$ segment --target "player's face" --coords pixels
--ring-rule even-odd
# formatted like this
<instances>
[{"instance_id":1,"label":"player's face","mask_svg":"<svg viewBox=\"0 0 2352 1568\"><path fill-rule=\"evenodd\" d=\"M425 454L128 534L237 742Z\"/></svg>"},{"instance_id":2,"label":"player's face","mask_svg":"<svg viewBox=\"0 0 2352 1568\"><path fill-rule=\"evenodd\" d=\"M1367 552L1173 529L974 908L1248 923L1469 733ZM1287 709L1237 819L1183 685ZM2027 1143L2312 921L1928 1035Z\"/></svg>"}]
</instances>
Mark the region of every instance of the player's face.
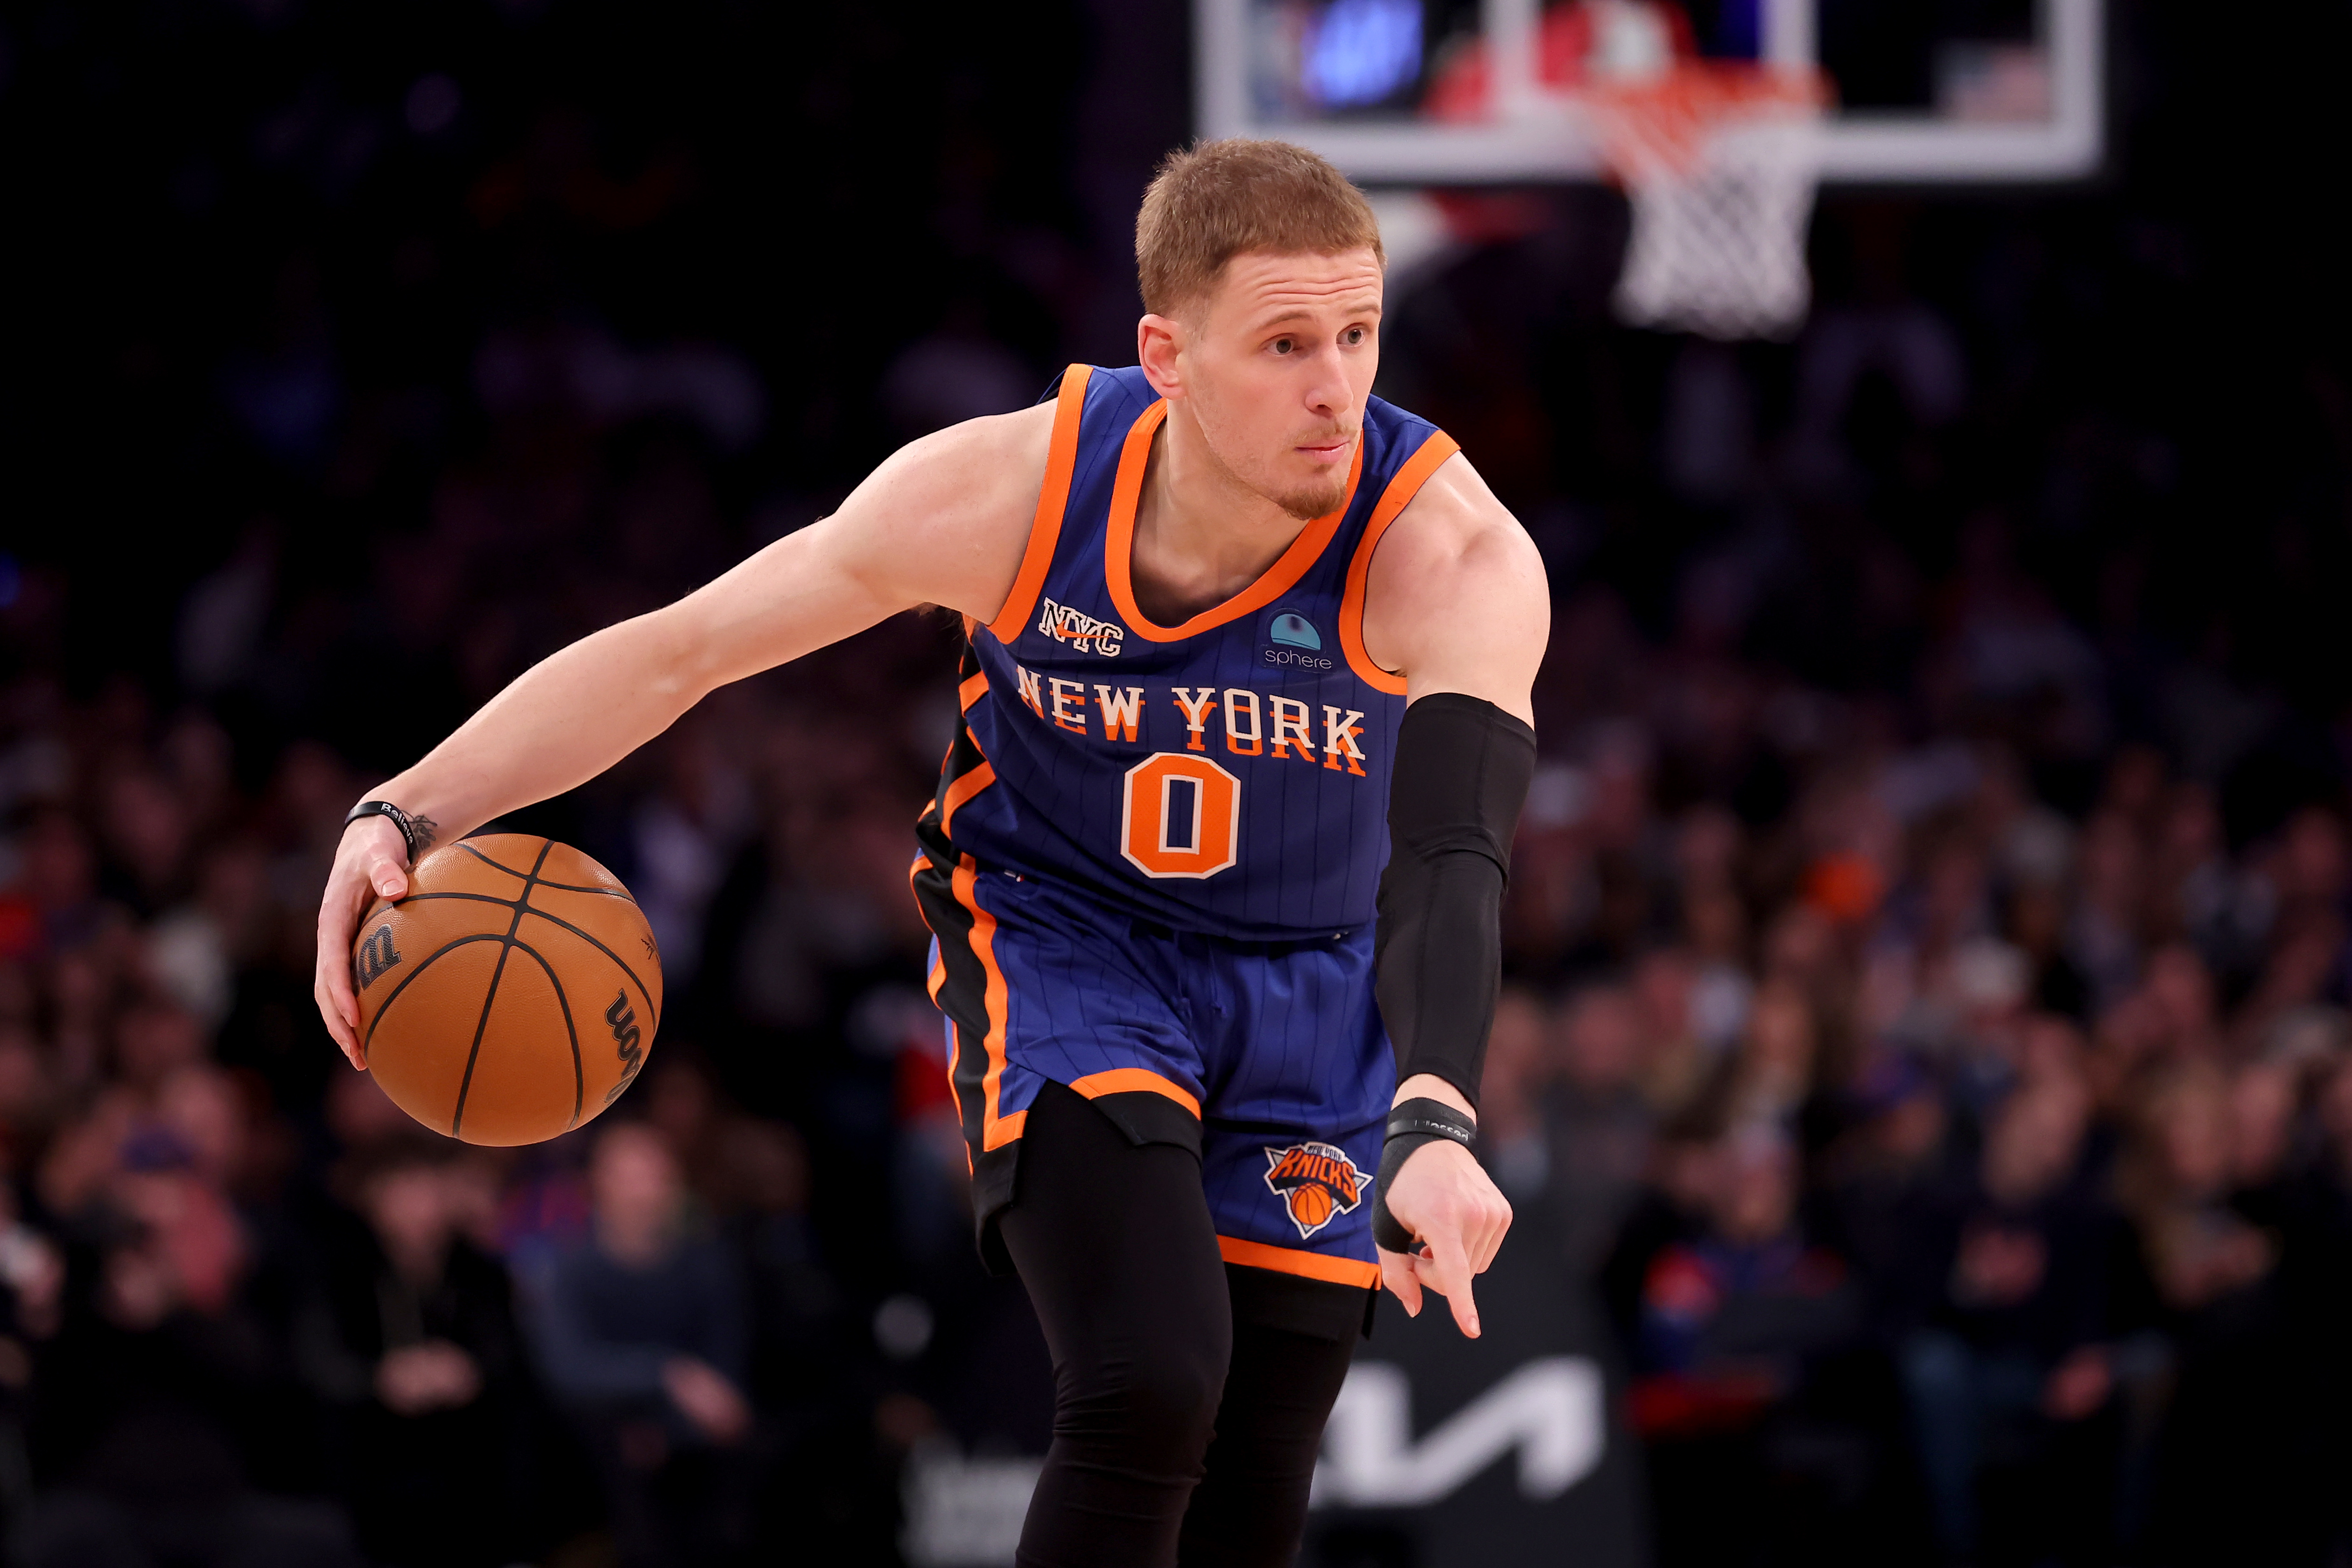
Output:
<instances>
[{"instance_id":1,"label":"player's face","mask_svg":"<svg viewBox=\"0 0 2352 1568\"><path fill-rule=\"evenodd\" d=\"M1369 247L1335 256L1244 254L1229 261L1219 285L1181 336L1181 392L1213 456L1243 484L1301 520L1324 515L1342 502L1367 401L1377 370L1383 268Z\"/></svg>"}]
</instances>

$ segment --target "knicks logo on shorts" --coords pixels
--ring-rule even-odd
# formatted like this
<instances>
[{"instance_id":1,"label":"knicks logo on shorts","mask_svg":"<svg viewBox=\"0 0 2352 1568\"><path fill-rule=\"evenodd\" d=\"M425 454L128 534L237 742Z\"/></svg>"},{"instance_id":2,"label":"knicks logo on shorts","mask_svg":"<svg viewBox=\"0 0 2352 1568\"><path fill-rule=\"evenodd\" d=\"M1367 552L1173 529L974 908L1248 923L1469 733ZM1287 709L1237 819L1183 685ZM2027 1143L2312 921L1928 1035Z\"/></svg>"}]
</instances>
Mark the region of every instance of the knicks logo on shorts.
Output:
<instances>
[{"instance_id":1,"label":"knicks logo on shorts","mask_svg":"<svg viewBox=\"0 0 2352 1568\"><path fill-rule=\"evenodd\" d=\"M1356 1210L1371 1179L1357 1168L1342 1150L1324 1142L1308 1142L1283 1148L1265 1147L1269 1168L1265 1179L1269 1189L1284 1201L1287 1213L1302 1238L1310 1237L1339 1215Z\"/></svg>"}]
</instances>

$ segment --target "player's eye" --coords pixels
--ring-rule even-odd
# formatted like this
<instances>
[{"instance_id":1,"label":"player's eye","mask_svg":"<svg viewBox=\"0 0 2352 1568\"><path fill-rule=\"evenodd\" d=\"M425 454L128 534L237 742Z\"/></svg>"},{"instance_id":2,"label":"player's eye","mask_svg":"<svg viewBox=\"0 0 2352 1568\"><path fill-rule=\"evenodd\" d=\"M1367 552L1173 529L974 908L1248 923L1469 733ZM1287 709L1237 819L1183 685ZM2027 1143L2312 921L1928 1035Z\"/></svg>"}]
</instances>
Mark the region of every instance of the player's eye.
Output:
<instances>
[{"instance_id":1,"label":"player's eye","mask_svg":"<svg viewBox=\"0 0 2352 1568\"><path fill-rule=\"evenodd\" d=\"M1278 354L1289 354L1296 346L1295 340L1289 337L1281 337L1273 341L1270 346L1273 352Z\"/></svg>"},{"instance_id":2,"label":"player's eye","mask_svg":"<svg viewBox=\"0 0 2352 1568\"><path fill-rule=\"evenodd\" d=\"M1360 346L1367 341L1368 333L1364 328L1357 326L1346 330L1341 335L1341 341L1344 345L1351 347Z\"/></svg>"}]
</instances>

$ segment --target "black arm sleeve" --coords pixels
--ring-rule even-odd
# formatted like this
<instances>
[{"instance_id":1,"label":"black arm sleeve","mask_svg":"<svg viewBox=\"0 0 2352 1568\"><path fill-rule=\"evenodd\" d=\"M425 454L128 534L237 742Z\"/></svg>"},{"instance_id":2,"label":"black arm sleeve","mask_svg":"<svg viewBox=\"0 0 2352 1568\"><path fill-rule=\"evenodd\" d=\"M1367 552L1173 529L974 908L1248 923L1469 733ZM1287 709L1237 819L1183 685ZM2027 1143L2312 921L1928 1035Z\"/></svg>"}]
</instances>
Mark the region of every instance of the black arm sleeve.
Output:
<instances>
[{"instance_id":1,"label":"black arm sleeve","mask_svg":"<svg viewBox=\"0 0 2352 1568\"><path fill-rule=\"evenodd\" d=\"M1379 889L1375 959L1377 998L1397 1056L1400 1080L1425 1071L1445 1079L1475 1103L1500 979L1499 908L1517 821L1534 771L1537 743L1531 727L1480 698L1439 692L1411 705L1400 727L1390 803L1391 856Z\"/></svg>"}]
</instances>

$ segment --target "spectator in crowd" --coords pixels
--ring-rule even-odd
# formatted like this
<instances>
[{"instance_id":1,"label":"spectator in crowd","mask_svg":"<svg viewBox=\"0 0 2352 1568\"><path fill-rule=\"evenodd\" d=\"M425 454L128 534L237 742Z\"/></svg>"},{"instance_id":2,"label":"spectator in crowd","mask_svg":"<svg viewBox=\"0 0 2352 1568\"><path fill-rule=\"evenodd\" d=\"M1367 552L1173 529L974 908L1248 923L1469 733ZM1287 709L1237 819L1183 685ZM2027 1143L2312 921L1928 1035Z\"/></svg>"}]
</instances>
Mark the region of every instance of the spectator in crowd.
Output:
<instances>
[{"instance_id":1,"label":"spectator in crowd","mask_svg":"<svg viewBox=\"0 0 2352 1568\"><path fill-rule=\"evenodd\" d=\"M1760 1532L1784 1544L1821 1536L1819 1491L1850 1485L1843 1478L1818 1475L1822 1445L1790 1439L1809 1422L1818 1366L1851 1342L1861 1327L1859 1295L1844 1260L1808 1239L1799 1218L1801 1172L1796 1152L1784 1129L1767 1119L1735 1125L1702 1153L1704 1215L1694 1235L1663 1247L1646 1265L1635 1334L1629 1415L1649 1445L1660 1562L1668 1565L1733 1562Z\"/></svg>"},{"instance_id":2,"label":"spectator in crowd","mask_svg":"<svg viewBox=\"0 0 2352 1568\"><path fill-rule=\"evenodd\" d=\"M356 1568L361 1562L345 1521L333 1506L263 1493L255 1482L297 1479L308 1422L280 1345L252 1291L253 1242L217 1182L218 1171L171 1125L120 1107L104 1107L61 1148L88 1161L82 1171L51 1169L51 1194L72 1200L68 1289L55 1333L38 1349L30 1436L44 1463L41 1496L13 1530L11 1547L26 1568L72 1568L93 1563L188 1563L202 1568Z\"/></svg>"},{"instance_id":3,"label":"spectator in crowd","mask_svg":"<svg viewBox=\"0 0 2352 1568\"><path fill-rule=\"evenodd\" d=\"M434 1563L499 1565L519 1560L529 1543L522 1516L533 1479L520 1459L527 1434L519 1347L504 1269L461 1234L457 1167L445 1149L409 1137L357 1156L343 1175L357 1221L333 1228L295 1321L294 1348L302 1376L329 1415L346 1500L368 1556L387 1568Z\"/></svg>"},{"instance_id":4,"label":"spectator in crowd","mask_svg":"<svg viewBox=\"0 0 2352 1568\"><path fill-rule=\"evenodd\" d=\"M1901 1313L1918 1321L1900 1343L1900 1363L1942 1545L1952 1561L1973 1561L1979 1549L1978 1480L1989 1454L2031 1459L2043 1423L2080 1421L2105 1404L2112 1383L2105 1349L2106 1271L2112 1251L2102 1214L2078 1185L2090 1102L2086 1089L2071 1075L2023 1081L1999 1104L1987 1128L1975 1177L1916 1204L1908 1226L1907 1290L1917 1303Z\"/></svg>"},{"instance_id":5,"label":"spectator in crowd","mask_svg":"<svg viewBox=\"0 0 2352 1568\"><path fill-rule=\"evenodd\" d=\"M1627 1211L1638 1198L1648 1159L1655 1113L1635 1080L1643 1057L1643 1029L1653 1026L1624 987L1603 984L1589 986L1567 1002L1560 1023L1559 1081L1550 1096L1549 1161L1560 1199L1561 1242L1579 1273L1591 1272L1612 1246Z\"/></svg>"},{"instance_id":6,"label":"spectator in crowd","mask_svg":"<svg viewBox=\"0 0 2352 1568\"><path fill-rule=\"evenodd\" d=\"M2162 1438L2155 1458L2147 1534L2166 1560L2189 1562L2242 1550L2263 1560L2288 1560L2300 1545L2311 1505L2294 1483L2305 1474L2297 1446L2296 1358L2282 1292L2282 1237L2242 1213L2232 1191L2242 1125L2231 1103L2232 1074L2207 1054L2157 1068L2146 1081L2119 1180L2137 1235L2139 1261L2152 1288L2152 1316L2170 1353L2172 1383Z\"/></svg>"},{"instance_id":7,"label":"spectator in crowd","mask_svg":"<svg viewBox=\"0 0 2352 1568\"><path fill-rule=\"evenodd\" d=\"M727 1561L748 1547L750 1498L743 1447L752 1435L753 1413L747 1400L749 1331L739 1261L694 1214L677 1158L656 1130L625 1121L603 1130L595 1140L589 1175L593 1221L588 1237L557 1253L530 1289L528 1320L534 1352L553 1396L574 1415L597 1462L616 1543L629 1566Z\"/></svg>"},{"instance_id":8,"label":"spectator in crowd","mask_svg":"<svg viewBox=\"0 0 2352 1568\"><path fill-rule=\"evenodd\" d=\"M842 1383L843 1292L824 1261L808 1210L810 1172L806 1142L790 1124L730 1110L722 1101L708 1068L688 1045L655 1066L645 1089L646 1118L673 1151L690 1151L682 1163L696 1199L717 1222L717 1230L740 1267L747 1313L746 1394L753 1396L772 1436L787 1445L814 1437Z\"/></svg>"}]
</instances>

